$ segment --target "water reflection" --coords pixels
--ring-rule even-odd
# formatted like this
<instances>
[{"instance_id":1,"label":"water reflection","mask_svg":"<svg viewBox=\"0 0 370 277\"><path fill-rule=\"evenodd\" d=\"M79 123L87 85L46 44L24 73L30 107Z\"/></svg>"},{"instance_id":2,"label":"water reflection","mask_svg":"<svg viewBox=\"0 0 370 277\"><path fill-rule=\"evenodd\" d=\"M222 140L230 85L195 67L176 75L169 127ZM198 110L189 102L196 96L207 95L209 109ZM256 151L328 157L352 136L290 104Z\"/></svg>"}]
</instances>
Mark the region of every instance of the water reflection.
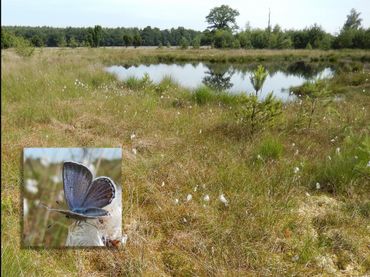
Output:
<instances>
[{"instance_id":1,"label":"water reflection","mask_svg":"<svg viewBox=\"0 0 370 277\"><path fill-rule=\"evenodd\" d=\"M218 90L222 91L230 89L233 85L231 82L231 79L234 73L235 69L234 69L228 65L224 64L214 64L210 65L207 65L208 69L208 70L204 72L205 76L204 76L202 81L204 85L206 85L216 90Z\"/></svg>"},{"instance_id":2,"label":"water reflection","mask_svg":"<svg viewBox=\"0 0 370 277\"><path fill-rule=\"evenodd\" d=\"M116 75L121 80L125 80L130 77L142 78L146 72L154 82L158 83L165 77L170 77L182 86L193 90L201 85L206 85L218 90L225 90L231 93L249 93L253 92L253 88L249 80L252 71L257 67L258 63L240 64L212 63L179 63L177 64L150 64L146 65L142 64L133 66L118 66L116 65L106 68L107 71ZM314 63L306 63L302 61L291 63L269 63L263 64L269 73L262 91L260 94L261 98L265 97L271 90L277 98L285 101L295 98L289 94L289 87L301 85L307 80L322 77L330 77L334 71L328 64Z\"/></svg>"}]
</instances>

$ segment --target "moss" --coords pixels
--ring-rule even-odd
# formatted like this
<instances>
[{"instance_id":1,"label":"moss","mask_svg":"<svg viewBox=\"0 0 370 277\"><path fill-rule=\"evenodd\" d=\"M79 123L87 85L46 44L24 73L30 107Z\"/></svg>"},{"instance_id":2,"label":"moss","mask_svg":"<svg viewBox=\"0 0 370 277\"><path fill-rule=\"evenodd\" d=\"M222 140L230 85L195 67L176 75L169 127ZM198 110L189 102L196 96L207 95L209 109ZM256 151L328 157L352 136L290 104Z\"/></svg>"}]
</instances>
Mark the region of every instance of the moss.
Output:
<instances>
[{"instance_id":1,"label":"moss","mask_svg":"<svg viewBox=\"0 0 370 277\"><path fill-rule=\"evenodd\" d=\"M162 253L162 260L166 268L166 271L172 276L193 276L195 273L195 269L190 260L182 253L178 251L166 251Z\"/></svg>"}]
</instances>

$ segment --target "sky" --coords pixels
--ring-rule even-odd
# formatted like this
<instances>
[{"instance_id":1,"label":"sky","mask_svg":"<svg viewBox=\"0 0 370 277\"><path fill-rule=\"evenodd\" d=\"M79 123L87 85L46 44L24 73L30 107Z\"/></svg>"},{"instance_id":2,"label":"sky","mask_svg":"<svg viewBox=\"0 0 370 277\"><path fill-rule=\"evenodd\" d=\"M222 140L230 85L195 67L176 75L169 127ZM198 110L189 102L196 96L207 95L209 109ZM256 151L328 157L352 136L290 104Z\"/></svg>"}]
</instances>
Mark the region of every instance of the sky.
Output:
<instances>
[{"instance_id":1,"label":"sky","mask_svg":"<svg viewBox=\"0 0 370 277\"><path fill-rule=\"evenodd\" d=\"M85 27L99 25L106 27L136 27L143 28L149 25L162 29L175 28L179 26L202 31L208 27L205 18L213 7L226 4L240 12L237 23L243 29L248 21L252 27L267 28L269 7L271 11L271 25L279 24L283 29L300 29L317 23L330 33L337 33L342 27L351 8L355 8L361 14L363 27L370 27L370 0L257 0L234 0L230 1L208 0L131 0L44 0L3 0L1 12L2 25L41 26L66 27Z\"/></svg>"},{"instance_id":2,"label":"sky","mask_svg":"<svg viewBox=\"0 0 370 277\"><path fill-rule=\"evenodd\" d=\"M39 159L45 159L52 163L62 162L67 161L71 161L82 162L83 153L81 148L24 148L24 160L30 158ZM110 160L115 159L121 159L122 153L121 148L85 148L89 150L88 151L87 155L89 158L89 160L94 160L100 157Z\"/></svg>"}]
</instances>

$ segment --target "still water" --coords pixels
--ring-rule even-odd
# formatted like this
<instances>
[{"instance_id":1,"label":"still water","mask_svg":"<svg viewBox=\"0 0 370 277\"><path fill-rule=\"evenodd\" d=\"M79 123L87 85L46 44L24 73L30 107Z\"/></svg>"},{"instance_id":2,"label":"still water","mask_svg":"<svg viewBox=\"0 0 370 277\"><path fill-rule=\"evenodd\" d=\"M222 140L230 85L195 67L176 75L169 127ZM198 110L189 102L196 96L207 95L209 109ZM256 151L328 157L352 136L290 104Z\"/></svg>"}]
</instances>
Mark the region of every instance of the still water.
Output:
<instances>
[{"instance_id":1,"label":"still water","mask_svg":"<svg viewBox=\"0 0 370 277\"><path fill-rule=\"evenodd\" d=\"M250 93L254 91L250 79L250 77L254 66L229 64L205 63L186 63L184 64L144 64L128 66L124 66L114 65L106 68L107 71L117 76L118 80L125 80L131 77L142 78L146 72L154 82L159 83L164 77L169 77L180 85L186 88L194 89L202 85L206 85L219 90L225 90L231 93ZM296 97L290 95L289 87L297 86L302 84L308 80L331 77L333 73L332 69L324 65L316 66L308 65L301 62L280 66L276 64L272 65L266 67L269 72L260 95L262 98L272 91L277 98L285 101L292 100Z\"/></svg>"}]
</instances>

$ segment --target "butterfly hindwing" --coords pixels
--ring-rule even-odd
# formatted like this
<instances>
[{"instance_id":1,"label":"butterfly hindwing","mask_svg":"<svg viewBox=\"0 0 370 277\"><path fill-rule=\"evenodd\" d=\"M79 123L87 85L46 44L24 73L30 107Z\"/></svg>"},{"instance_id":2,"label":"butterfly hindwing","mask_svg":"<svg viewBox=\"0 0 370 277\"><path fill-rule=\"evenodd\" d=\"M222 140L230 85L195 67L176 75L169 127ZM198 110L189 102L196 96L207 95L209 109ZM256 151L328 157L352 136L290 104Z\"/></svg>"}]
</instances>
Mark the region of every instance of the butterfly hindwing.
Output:
<instances>
[{"instance_id":1,"label":"butterfly hindwing","mask_svg":"<svg viewBox=\"0 0 370 277\"><path fill-rule=\"evenodd\" d=\"M74 220L84 221L90 219L95 219L103 215L99 215L87 214L87 215L71 211L67 210L57 209L50 209L48 210L53 211L61 213L65 215L69 218L76 219ZM105 212L107 212L106 210ZM102 212L101 214L103 214Z\"/></svg>"},{"instance_id":2,"label":"butterfly hindwing","mask_svg":"<svg viewBox=\"0 0 370 277\"><path fill-rule=\"evenodd\" d=\"M109 215L109 212L101 208L86 208L84 212L82 213L86 216L98 218L98 217L107 216Z\"/></svg>"},{"instance_id":3,"label":"butterfly hindwing","mask_svg":"<svg viewBox=\"0 0 370 277\"><path fill-rule=\"evenodd\" d=\"M109 178L107 177L99 177L95 179L94 179L91 184L84 200L83 205L82 207L95 208L102 208L110 204L111 203L115 196L116 191L114 182Z\"/></svg>"},{"instance_id":4,"label":"butterfly hindwing","mask_svg":"<svg viewBox=\"0 0 370 277\"><path fill-rule=\"evenodd\" d=\"M83 203L88 192L92 184L92 179L93 177L91 171L86 167L84 165L73 162L65 162L63 166L63 181L65 197L69 208L71 210L82 207Z\"/></svg>"}]
</instances>

